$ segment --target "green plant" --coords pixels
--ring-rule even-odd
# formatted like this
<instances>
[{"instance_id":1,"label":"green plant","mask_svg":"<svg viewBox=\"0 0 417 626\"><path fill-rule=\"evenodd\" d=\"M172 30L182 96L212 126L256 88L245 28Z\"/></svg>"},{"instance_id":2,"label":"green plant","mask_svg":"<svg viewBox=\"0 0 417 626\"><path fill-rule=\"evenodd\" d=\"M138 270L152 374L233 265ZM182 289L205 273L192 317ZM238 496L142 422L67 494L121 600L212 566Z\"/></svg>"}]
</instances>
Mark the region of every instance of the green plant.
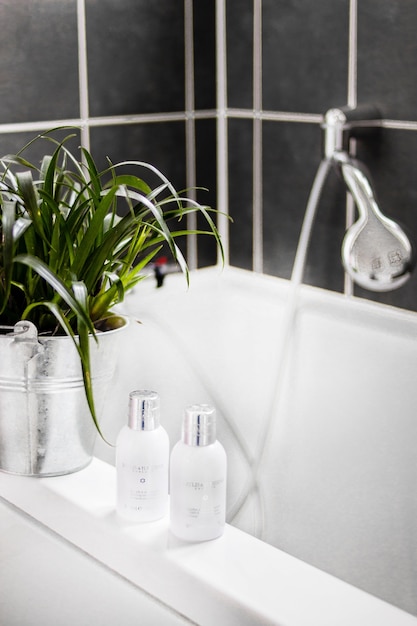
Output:
<instances>
[{"instance_id":1,"label":"green plant","mask_svg":"<svg viewBox=\"0 0 417 626\"><path fill-rule=\"evenodd\" d=\"M112 308L123 300L125 293L132 288L144 277L143 270L165 245L188 279L187 263L175 240L179 237L202 233L214 236L221 251L221 242L209 208L179 194L163 174L152 165L138 161L113 164L109 162L104 171L99 171L89 151L80 148L80 159L67 147L71 134L60 142L47 132L38 136L16 154L0 158L1 175L0 180L0 324L14 325L19 319L28 319L36 325L40 333L69 335L76 345L81 362L87 400L96 426L100 432L94 407L89 356L89 336L118 323L120 319L112 313ZM36 141L52 142L52 154L45 155L39 168L25 159L25 151ZM204 215L207 230L189 230L181 224L191 211ZM139 176L125 172L127 168L147 172L158 179L158 185L153 189Z\"/></svg>"}]
</instances>

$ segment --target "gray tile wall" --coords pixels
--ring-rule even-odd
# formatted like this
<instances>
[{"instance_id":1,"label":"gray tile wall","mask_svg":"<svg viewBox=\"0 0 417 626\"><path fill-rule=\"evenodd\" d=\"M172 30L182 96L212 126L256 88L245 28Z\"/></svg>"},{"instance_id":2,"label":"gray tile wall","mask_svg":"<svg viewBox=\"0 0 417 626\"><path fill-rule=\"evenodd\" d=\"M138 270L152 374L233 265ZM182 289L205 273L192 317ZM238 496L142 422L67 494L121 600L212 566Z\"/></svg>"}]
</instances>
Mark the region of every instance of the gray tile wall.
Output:
<instances>
[{"instance_id":1,"label":"gray tile wall","mask_svg":"<svg viewBox=\"0 0 417 626\"><path fill-rule=\"evenodd\" d=\"M142 0L1 0L0 7L1 36L0 41L0 154L15 152L39 132L65 124L81 128L76 141L90 148L99 165L105 167L107 156L113 161L136 159L153 163L181 190L196 183L211 190L197 192L197 199L214 207L216 200L216 162L214 30L214 10L209 4L197 3L193 14L193 0L165 0L159 3ZM216 263L216 251L212 239L202 240L190 263L191 267ZM191 36L186 47L185 25L188 18L190 34L195 31L195 74L189 64ZM48 150L45 145L27 154L35 160ZM207 110L200 117L194 115L194 100L196 108ZM185 56L188 48L188 70Z\"/></svg>"},{"instance_id":2,"label":"gray tile wall","mask_svg":"<svg viewBox=\"0 0 417 626\"><path fill-rule=\"evenodd\" d=\"M227 63L226 110L216 110L216 8L224 3L205 0L84 0L3 0L0 4L0 19L3 26L0 41L0 153L12 152L34 133L66 121L82 127L81 140L90 142L92 152L99 160L133 158L153 161L180 189L194 182L210 190L199 194L200 200L229 211L233 219L227 242L231 264L289 278L309 191L321 157L321 116L331 107L372 101L379 106L383 120L380 136L369 144L358 143L358 154L370 169L382 210L407 226L417 239L417 84L415 69L417 65L417 3L413 0L240 0L224 0L225 25L217 20L217 37L225 27ZM345 192L335 174L327 180L315 222L305 275L307 283L339 291L344 290L344 277L340 262L340 245L345 227ZM225 207L218 199L226 196L216 183L222 177L216 167L216 122L221 114L226 121L228 145L227 160L228 197ZM417 272L407 285L392 293L375 295L356 288L354 294L417 310ZM87 80L82 77L77 32L81 7L86 26ZM215 250L209 242L201 239L195 264L204 265L215 262Z\"/></svg>"},{"instance_id":3,"label":"gray tile wall","mask_svg":"<svg viewBox=\"0 0 417 626\"><path fill-rule=\"evenodd\" d=\"M254 110L252 55L258 26L253 17L259 4L250 0L227 0L229 143L230 186L229 209L235 220L230 237L230 263L249 268L253 267L256 246L262 247L263 272L289 278L302 221L313 179L321 158L322 139L320 125L322 116L330 107L372 102L379 107L382 118L382 131L367 144L357 143L358 158L363 159L371 172L377 196L383 211L406 226L417 241L417 79L417 42L414 33L417 22L417 4L411 0L294 0L262 0L262 35L261 110L241 120L242 110ZM340 260L340 246L345 229L345 193L336 175L332 173L327 181L322 195L312 236L304 282L343 292L345 285ZM251 216L253 204L250 154L256 115L262 119L262 241L253 240ZM354 289L355 295L417 310L417 271L409 282L397 291L377 295L359 288Z\"/></svg>"}]
</instances>

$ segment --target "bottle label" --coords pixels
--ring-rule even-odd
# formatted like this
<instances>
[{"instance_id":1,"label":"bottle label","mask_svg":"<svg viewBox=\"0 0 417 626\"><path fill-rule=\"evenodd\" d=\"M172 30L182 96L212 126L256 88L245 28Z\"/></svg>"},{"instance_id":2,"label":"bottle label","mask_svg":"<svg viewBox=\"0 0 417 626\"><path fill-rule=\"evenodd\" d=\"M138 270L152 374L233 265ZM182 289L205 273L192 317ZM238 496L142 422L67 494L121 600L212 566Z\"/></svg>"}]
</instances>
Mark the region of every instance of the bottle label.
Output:
<instances>
[{"instance_id":1,"label":"bottle label","mask_svg":"<svg viewBox=\"0 0 417 626\"><path fill-rule=\"evenodd\" d=\"M157 505L159 500L164 497L167 492L166 466L164 463L148 465L134 465L122 462L119 466L118 485L118 493L119 509L126 512L134 513L138 513L152 510Z\"/></svg>"},{"instance_id":2,"label":"bottle label","mask_svg":"<svg viewBox=\"0 0 417 626\"><path fill-rule=\"evenodd\" d=\"M187 520L186 527L191 527L196 524L208 524L213 523L224 524L224 486L225 482L223 478L211 481L206 482L194 481L187 481L185 484L185 516Z\"/></svg>"}]
</instances>

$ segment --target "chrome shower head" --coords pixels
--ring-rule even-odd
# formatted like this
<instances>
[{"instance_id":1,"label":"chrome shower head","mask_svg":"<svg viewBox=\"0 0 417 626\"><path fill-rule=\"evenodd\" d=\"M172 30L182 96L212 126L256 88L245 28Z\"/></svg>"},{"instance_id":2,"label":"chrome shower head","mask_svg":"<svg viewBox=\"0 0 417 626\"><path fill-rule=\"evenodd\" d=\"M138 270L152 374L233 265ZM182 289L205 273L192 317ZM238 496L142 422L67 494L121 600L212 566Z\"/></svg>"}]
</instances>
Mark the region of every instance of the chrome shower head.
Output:
<instances>
[{"instance_id":1,"label":"chrome shower head","mask_svg":"<svg viewBox=\"0 0 417 626\"><path fill-rule=\"evenodd\" d=\"M345 270L357 284L369 290L381 292L395 289L403 285L408 279L415 263L415 256L414 249L408 237L403 230L397 223L383 215L376 202L369 179L366 175L362 164L349 158L340 164L343 177L352 195L359 212L359 219L347 230L342 245L342 259Z\"/></svg>"},{"instance_id":2,"label":"chrome shower head","mask_svg":"<svg viewBox=\"0 0 417 626\"><path fill-rule=\"evenodd\" d=\"M349 137L364 137L378 129L379 113L373 106L365 105L352 109L348 107L328 110L324 118L324 157L338 167L358 209L359 218L346 232L342 245L342 260L345 270L358 285L373 291L388 291L402 286L408 279L415 263L415 255L414 248L405 232L397 223L383 215L377 204L366 168L362 163L349 155Z\"/></svg>"}]
</instances>

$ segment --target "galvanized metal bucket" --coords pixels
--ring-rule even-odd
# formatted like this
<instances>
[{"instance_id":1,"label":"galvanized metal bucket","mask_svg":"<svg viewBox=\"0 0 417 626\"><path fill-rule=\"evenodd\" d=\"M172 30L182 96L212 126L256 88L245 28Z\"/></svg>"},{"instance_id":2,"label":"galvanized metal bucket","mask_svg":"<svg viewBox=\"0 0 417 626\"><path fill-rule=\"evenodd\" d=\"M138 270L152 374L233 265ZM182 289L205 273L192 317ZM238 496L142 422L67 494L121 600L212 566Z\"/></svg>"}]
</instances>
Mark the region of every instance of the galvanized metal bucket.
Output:
<instances>
[{"instance_id":1,"label":"galvanized metal bucket","mask_svg":"<svg viewBox=\"0 0 417 626\"><path fill-rule=\"evenodd\" d=\"M36 326L26 321L20 321L13 327L0 327L0 470L11 473L33 476L53 476L71 473L81 469L90 463L97 434L86 400L79 356L71 338L66 336L52 337L38 337ZM117 349L118 334L127 324L123 327L98 334L98 343L91 339L90 354L93 385L97 414L101 413L104 403L105 395L114 372Z\"/></svg>"}]
</instances>

